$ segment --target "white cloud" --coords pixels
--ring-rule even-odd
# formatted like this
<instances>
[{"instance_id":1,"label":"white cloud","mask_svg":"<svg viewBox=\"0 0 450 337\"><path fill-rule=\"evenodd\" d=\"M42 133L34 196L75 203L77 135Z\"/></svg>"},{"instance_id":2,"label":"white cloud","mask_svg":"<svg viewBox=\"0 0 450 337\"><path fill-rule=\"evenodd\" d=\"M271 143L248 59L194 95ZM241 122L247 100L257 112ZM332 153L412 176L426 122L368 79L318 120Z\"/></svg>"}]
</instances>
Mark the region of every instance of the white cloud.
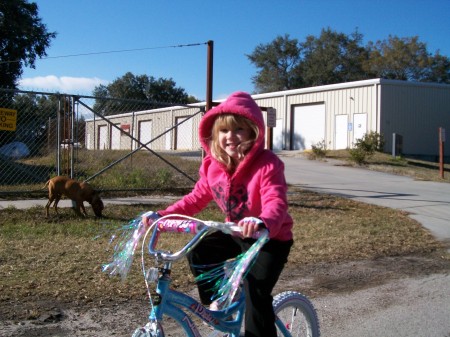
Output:
<instances>
[{"instance_id":1,"label":"white cloud","mask_svg":"<svg viewBox=\"0 0 450 337\"><path fill-rule=\"evenodd\" d=\"M55 91L63 93L87 93L91 94L95 87L101 84L107 85L110 82L96 77L91 78L81 77L71 77L65 76L59 77L52 75L47 76L42 76L30 78L25 78L19 81L19 86L23 89L49 91Z\"/></svg>"}]
</instances>

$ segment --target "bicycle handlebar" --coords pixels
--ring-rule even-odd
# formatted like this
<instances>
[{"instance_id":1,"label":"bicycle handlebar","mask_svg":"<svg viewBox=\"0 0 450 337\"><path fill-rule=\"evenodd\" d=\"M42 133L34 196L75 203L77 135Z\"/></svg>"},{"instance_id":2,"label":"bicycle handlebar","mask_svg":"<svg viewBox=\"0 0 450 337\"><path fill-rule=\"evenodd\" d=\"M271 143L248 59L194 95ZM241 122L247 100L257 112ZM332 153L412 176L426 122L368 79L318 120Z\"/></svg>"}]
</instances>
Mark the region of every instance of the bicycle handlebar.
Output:
<instances>
[{"instance_id":1,"label":"bicycle handlebar","mask_svg":"<svg viewBox=\"0 0 450 337\"><path fill-rule=\"evenodd\" d=\"M204 236L211 232L219 230L227 234L240 233L243 229L232 222L227 222L203 221L196 219L175 215L168 215L157 220L149 243L149 253L159 259L166 261L175 261L180 259L187 255L200 241ZM156 245L161 232L185 233L196 235L180 250L173 253L156 249ZM254 238L258 238L264 235L268 235L267 229L262 229L255 233Z\"/></svg>"}]
</instances>

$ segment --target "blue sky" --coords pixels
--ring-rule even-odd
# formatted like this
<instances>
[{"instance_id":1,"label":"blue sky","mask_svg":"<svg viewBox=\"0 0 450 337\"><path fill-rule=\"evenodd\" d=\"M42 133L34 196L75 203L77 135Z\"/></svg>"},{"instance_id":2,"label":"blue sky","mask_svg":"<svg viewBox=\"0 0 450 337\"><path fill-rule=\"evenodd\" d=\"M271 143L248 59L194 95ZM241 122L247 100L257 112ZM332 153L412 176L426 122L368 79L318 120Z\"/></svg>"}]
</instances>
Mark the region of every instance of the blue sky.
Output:
<instances>
[{"instance_id":1,"label":"blue sky","mask_svg":"<svg viewBox=\"0 0 450 337\"><path fill-rule=\"evenodd\" d=\"M348 35L357 29L364 37L364 42L387 39L389 34L401 37L419 36L420 41L426 43L429 52L433 53L439 50L442 55L450 56L450 0L259 0L183 0L38 0L39 15L49 30L59 33L47 52L48 58L36 61L36 69L24 68L21 85L22 89L90 95L94 87L100 83L107 84L129 71L136 75L145 75L172 79L189 94L204 101L206 93L207 40L214 41L213 99L220 99L237 90L252 92L254 88L251 79L257 71L245 55L251 54L257 45L271 43L277 36L287 34L303 43L307 35L319 36L322 29L327 27ZM189 44L200 44L192 47L172 47ZM69 56L81 54L91 54L82 56Z\"/></svg>"}]
</instances>

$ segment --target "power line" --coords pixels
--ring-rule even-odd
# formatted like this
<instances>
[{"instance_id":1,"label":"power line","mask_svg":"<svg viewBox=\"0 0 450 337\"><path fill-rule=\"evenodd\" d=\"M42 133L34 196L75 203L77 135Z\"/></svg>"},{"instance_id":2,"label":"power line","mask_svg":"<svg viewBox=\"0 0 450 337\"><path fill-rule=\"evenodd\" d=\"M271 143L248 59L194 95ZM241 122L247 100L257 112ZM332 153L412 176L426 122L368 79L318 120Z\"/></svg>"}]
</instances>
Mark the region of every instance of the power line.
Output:
<instances>
[{"instance_id":1,"label":"power line","mask_svg":"<svg viewBox=\"0 0 450 337\"><path fill-rule=\"evenodd\" d=\"M149 50L174 48L191 47L198 46L208 44L208 42L204 43L198 43L184 44L168 46L152 47L143 48L129 49L116 50L108 51L104 51L85 53L54 56L43 57L39 59L41 60L63 58L64 58L95 55L106 54L118 53ZM13 61L0 61L0 64L7 63L19 62L22 60L17 60Z\"/></svg>"}]
</instances>

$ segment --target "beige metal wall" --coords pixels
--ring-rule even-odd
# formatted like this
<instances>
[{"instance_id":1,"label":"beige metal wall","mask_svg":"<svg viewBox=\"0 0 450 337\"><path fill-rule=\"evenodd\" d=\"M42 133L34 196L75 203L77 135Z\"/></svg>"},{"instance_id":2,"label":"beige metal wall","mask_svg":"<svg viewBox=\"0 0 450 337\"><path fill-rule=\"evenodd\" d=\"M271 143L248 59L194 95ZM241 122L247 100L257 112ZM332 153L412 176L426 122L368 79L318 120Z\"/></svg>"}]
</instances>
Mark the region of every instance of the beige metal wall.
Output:
<instances>
[{"instance_id":1,"label":"beige metal wall","mask_svg":"<svg viewBox=\"0 0 450 337\"><path fill-rule=\"evenodd\" d=\"M111 127L110 123L117 124L127 124L131 127L128 131L134 138L139 139L139 123L143 121L152 121L152 137L157 139L151 143L151 149L156 150L166 150L166 137L171 137L170 144L175 144L177 133L175 130L158 138L158 136L166 132L167 129L173 127L177 117L187 117L198 113L200 107L188 108L180 108L167 108L136 112L111 116L107 116L108 122L98 118L86 121L86 147L89 149L95 149L99 136L98 131L99 127L108 125L108 149L111 149ZM193 118L191 134L193 147L193 151L200 149L200 143L198 137L198 125L201 118L201 113ZM120 149L127 150L133 150L141 146L124 133L120 135Z\"/></svg>"},{"instance_id":2,"label":"beige metal wall","mask_svg":"<svg viewBox=\"0 0 450 337\"><path fill-rule=\"evenodd\" d=\"M325 103L326 114L325 123L326 137L325 141L328 149L335 149L335 115L348 115L348 121L352 123L354 114L359 113L367 113L368 118L367 125L367 130L379 131L377 95L379 80L370 80L334 85L330 85L318 87L293 90L277 93L258 95L253 96L260 106L271 106L277 109L277 118L281 118L284 120L283 131L285 138L285 149L291 149L291 136L293 129L292 114L296 106ZM353 132L351 129L347 134L349 147L351 146L353 138Z\"/></svg>"},{"instance_id":3,"label":"beige metal wall","mask_svg":"<svg viewBox=\"0 0 450 337\"><path fill-rule=\"evenodd\" d=\"M315 104L324 104L326 109L325 124L325 141L329 149L336 149L336 125L335 120L337 115L346 115L348 123L352 124L355 114L366 114L366 132L374 131L383 134L386 142L384 150L390 153L392 149L392 133L397 133L403 135L403 154L432 155L437 154L438 144L438 127L444 127L450 135L450 85L421 84L408 82L377 79L278 92L256 95L252 95L260 106L275 108L277 121L282 123L276 127L282 127L283 149L290 150L293 130L293 112L296 106ZM194 108L168 108L110 117L113 123L127 123L133 126L135 131L140 120L152 120L152 136L157 136L174 125L176 117L194 115L204 103L200 103ZM193 119L192 142L193 150L198 150L200 146L198 135L198 127L201 117L201 113ZM352 147L355 139L355 128L350 124L347 131L347 141L348 147ZM152 150L164 150L167 143L164 136L152 143ZM88 144L94 144L94 128L92 121L87 121L87 136L92 138ZM124 141L123 146L127 148L131 148L131 144ZM102 121L96 121L96 127L102 123L107 124ZM447 145L447 154L450 149ZM137 133L132 135L137 138ZM174 131L172 137L176 136Z\"/></svg>"}]
</instances>

